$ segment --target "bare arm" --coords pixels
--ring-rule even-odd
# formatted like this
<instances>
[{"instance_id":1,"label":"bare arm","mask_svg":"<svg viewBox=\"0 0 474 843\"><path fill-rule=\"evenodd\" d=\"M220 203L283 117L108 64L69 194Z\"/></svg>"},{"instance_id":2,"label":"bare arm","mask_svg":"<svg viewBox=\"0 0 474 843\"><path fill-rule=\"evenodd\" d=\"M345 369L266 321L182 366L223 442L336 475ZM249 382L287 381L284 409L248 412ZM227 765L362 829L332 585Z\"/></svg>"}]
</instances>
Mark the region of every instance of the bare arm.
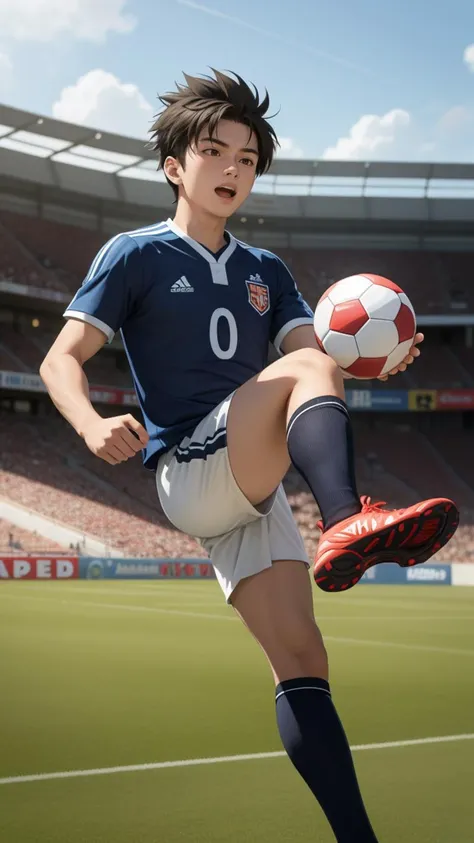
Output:
<instances>
[{"instance_id":1,"label":"bare arm","mask_svg":"<svg viewBox=\"0 0 474 843\"><path fill-rule=\"evenodd\" d=\"M300 325L289 332L285 337L281 345L281 349L285 355L304 348L314 348L321 351L316 339L313 326L311 325Z\"/></svg>"},{"instance_id":2,"label":"bare arm","mask_svg":"<svg viewBox=\"0 0 474 843\"><path fill-rule=\"evenodd\" d=\"M89 324L70 318L60 333L45 358L40 368L40 374L53 402L60 412L71 424L84 441L91 452L110 464L115 465L136 455L149 440L148 432L130 413L110 418L102 418L92 406L89 396L89 385L82 367L85 362L99 351L106 341L106 337L100 330Z\"/></svg>"},{"instance_id":3,"label":"bare arm","mask_svg":"<svg viewBox=\"0 0 474 843\"><path fill-rule=\"evenodd\" d=\"M89 324L78 320L70 319L64 326L42 362L39 372L53 402L59 411L82 437L86 425L101 419L100 415L94 409L89 398L89 385L82 367L85 362L99 351L106 341L106 337L100 330Z\"/></svg>"}]
</instances>

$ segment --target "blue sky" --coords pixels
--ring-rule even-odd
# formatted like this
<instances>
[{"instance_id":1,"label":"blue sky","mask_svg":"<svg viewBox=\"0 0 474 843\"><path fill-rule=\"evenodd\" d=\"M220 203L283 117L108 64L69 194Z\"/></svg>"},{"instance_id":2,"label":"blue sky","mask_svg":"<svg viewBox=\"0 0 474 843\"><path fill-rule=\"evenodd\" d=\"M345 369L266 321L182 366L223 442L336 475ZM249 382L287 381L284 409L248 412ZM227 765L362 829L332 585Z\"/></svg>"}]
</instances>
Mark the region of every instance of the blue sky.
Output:
<instances>
[{"instance_id":1,"label":"blue sky","mask_svg":"<svg viewBox=\"0 0 474 843\"><path fill-rule=\"evenodd\" d=\"M171 89L183 70L193 74L204 73L209 66L236 71L270 93L272 111L280 110L273 122L282 140L282 153L289 156L405 160L474 160L474 3L470 0L396 0L238 0L49 0L0 0L0 101L21 108L144 138L153 114L157 109L156 93Z\"/></svg>"}]
</instances>

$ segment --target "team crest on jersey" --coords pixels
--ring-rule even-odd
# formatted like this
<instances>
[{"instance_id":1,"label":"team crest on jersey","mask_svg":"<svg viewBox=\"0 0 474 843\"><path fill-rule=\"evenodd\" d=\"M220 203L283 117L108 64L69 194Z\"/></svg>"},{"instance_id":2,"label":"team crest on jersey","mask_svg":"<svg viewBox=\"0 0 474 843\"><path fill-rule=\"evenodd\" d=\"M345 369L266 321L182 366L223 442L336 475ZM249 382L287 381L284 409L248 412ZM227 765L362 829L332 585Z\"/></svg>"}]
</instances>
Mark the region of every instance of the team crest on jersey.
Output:
<instances>
[{"instance_id":1,"label":"team crest on jersey","mask_svg":"<svg viewBox=\"0 0 474 843\"><path fill-rule=\"evenodd\" d=\"M252 306L260 315L264 315L270 308L270 300L269 287L263 283L258 273L250 276L249 280L246 280L246 284L248 289L249 302Z\"/></svg>"}]
</instances>

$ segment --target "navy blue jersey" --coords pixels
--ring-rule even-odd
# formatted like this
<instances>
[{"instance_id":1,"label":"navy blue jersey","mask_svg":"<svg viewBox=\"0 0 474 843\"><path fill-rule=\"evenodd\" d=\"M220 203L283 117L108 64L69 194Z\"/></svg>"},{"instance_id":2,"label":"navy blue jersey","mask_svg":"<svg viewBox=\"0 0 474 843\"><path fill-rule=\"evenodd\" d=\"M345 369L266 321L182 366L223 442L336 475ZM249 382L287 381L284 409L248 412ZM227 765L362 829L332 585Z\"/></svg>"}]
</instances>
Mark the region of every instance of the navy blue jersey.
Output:
<instances>
[{"instance_id":1,"label":"navy blue jersey","mask_svg":"<svg viewBox=\"0 0 474 843\"><path fill-rule=\"evenodd\" d=\"M312 311L302 298L289 271L281 260L270 252L245 244L227 233L228 244L215 255L181 231L172 220L114 236L97 254L81 287L64 313L64 317L80 319L100 328L110 341L120 329L138 399L150 439L143 456L145 465L154 470L161 453L181 441L222 400L266 366L269 341L279 350L282 340L296 326L313 323Z\"/></svg>"}]
</instances>

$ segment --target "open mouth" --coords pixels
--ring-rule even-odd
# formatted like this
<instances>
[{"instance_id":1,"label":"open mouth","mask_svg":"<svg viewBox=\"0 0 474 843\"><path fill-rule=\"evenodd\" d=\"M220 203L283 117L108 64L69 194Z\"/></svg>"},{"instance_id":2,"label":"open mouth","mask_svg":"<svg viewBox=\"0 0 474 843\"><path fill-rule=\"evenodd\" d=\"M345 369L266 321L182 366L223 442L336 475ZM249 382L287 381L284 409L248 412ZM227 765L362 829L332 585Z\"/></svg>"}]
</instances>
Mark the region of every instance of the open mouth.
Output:
<instances>
[{"instance_id":1,"label":"open mouth","mask_svg":"<svg viewBox=\"0 0 474 843\"><path fill-rule=\"evenodd\" d=\"M237 191L233 187L227 186L220 186L215 189L216 194L222 198L227 199L231 199L235 197Z\"/></svg>"}]
</instances>

